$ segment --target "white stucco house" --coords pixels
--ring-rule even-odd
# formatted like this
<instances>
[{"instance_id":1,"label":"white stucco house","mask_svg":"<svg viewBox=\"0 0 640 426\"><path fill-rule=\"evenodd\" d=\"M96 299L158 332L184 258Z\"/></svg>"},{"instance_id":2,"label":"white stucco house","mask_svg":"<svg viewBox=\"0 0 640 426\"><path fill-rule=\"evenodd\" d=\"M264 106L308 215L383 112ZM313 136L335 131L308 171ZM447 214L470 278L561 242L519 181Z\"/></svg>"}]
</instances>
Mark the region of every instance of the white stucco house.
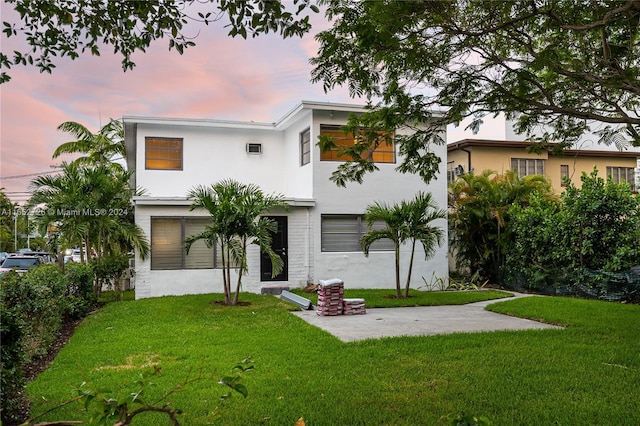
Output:
<instances>
[{"instance_id":1,"label":"white stucco house","mask_svg":"<svg viewBox=\"0 0 640 426\"><path fill-rule=\"evenodd\" d=\"M135 261L136 298L218 292L223 290L218 250L195 244L187 257L182 247L185 237L200 232L209 219L206 210L189 210L188 191L197 185L209 185L224 179L256 184L265 192L283 195L289 206L288 210L268 212L280 227L272 243L286 265L281 274L272 279L269 262L262 258L259 248L251 244L248 253L248 274L243 275L243 290L260 293L262 286L282 285L295 288L324 279L340 277L348 288L394 288L394 251L382 241L366 258L359 247L358 238L367 229L362 217L366 207L375 201L397 202L411 199L419 190L431 192L440 208L446 208L446 168L442 166L437 179L427 185L414 175L397 173L395 169L399 163L397 146L385 147L374 154L379 171L366 176L363 184L351 183L345 188L338 187L328 179L339 163L334 152L321 153L316 143L321 132L336 133L351 113L361 113L365 108L354 105L304 101L274 123L243 122L202 119L182 119L123 116L128 167L133 173L134 184L146 192L134 199L136 223L144 230L151 243L151 256L144 260L137 257ZM446 237L435 256L425 262L423 252L418 252L414 265L412 287L416 288L435 277L448 276ZM446 146L434 147L446 165ZM406 274L409 257L404 254L402 268ZM437 224L446 232L446 221ZM396 128L396 135L410 130Z\"/></svg>"}]
</instances>

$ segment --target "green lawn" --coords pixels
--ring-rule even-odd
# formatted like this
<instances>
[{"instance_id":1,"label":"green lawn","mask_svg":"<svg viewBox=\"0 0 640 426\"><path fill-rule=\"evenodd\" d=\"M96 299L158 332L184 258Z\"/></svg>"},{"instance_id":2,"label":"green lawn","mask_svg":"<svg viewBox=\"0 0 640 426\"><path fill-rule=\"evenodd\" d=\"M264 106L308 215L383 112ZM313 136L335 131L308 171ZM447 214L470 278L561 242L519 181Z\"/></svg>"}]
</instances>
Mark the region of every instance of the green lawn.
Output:
<instances>
[{"instance_id":1,"label":"green lawn","mask_svg":"<svg viewBox=\"0 0 640 426\"><path fill-rule=\"evenodd\" d=\"M36 414L72 396L71 391L85 380L101 388L113 389L133 380L151 364L163 368L145 399L152 400L200 370L217 378L227 374L232 366L249 355L255 360L255 370L244 376L249 398L234 395L215 420L211 415L225 389L212 380L195 383L168 397L174 407L183 409L182 424L201 425L209 423L236 425L292 425L302 416L308 425L422 425L445 424L441 416L461 411L489 417L495 425L597 424L602 425L640 425L640 306L562 298L533 297L494 303L491 310L567 325L566 330L537 330L391 338L344 343L287 312L291 306L273 297L245 294L240 299L252 302L248 307L222 307L210 302L222 295L171 297L112 303L86 319L49 369L26 388ZM87 419L80 406L72 404L48 416L47 420ZM162 416L143 414L135 424L162 425Z\"/></svg>"}]
</instances>

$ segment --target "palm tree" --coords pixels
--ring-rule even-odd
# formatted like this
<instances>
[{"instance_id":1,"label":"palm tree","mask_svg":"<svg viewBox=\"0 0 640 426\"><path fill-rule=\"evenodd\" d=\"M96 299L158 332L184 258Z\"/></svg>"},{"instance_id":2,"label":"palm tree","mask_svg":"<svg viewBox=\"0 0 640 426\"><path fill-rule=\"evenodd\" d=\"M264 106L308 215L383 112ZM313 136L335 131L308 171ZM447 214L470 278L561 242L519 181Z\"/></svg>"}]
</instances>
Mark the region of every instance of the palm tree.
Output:
<instances>
[{"instance_id":1,"label":"palm tree","mask_svg":"<svg viewBox=\"0 0 640 426\"><path fill-rule=\"evenodd\" d=\"M144 260L150 251L149 243L141 228L133 223L131 197L138 193L129 187L130 172L119 172L106 165L97 167L84 167L74 163L63 163L61 174L41 176L31 182L32 194L29 202L29 206L40 206L41 215L37 218L41 231L45 232L53 224L62 238L75 245L83 244L88 254L95 250L99 254L126 253L132 247L137 249ZM81 250L81 259L84 263L84 251Z\"/></svg>"},{"instance_id":2,"label":"palm tree","mask_svg":"<svg viewBox=\"0 0 640 426\"><path fill-rule=\"evenodd\" d=\"M222 252L222 262L225 305L236 305L238 301L243 273L247 271L246 253L248 244L257 244L263 252L267 253L271 261L273 277L281 272L283 267L283 261L271 247L272 234L277 231L275 222L260 215L276 208L286 208L283 198L278 195L265 195L255 184L243 184L229 178L209 186L197 186L188 192L188 199L192 201L190 209L204 208L211 216L211 222L201 233L185 238L185 248L187 255L192 244L202 239L209 248L219 247ZM238 275L235 293L231 296L231 270L234 266L238 268Z\"/></svg>"},{"instance_id":3,"label":"palm tree","mask_svg":"<svg viewBox=\"0 0 640 426\"><path fill-rule=\"evenodd\" d=\"M436 246L440 246L443 242L444 234L443 228L429 225L438 219L447 220L447 214L445 210L439 209L431 193L427 193L419 192L411 202L404 204L405 220L403 231L404 236L411 241L411 255L404 296L408 298L416 243L418 242L422 245L425 255L425 260L435 255L436 250Z\"/></svg>"},{"instance_id":4,"label":"palm tree","mask_svg":"<svg viewBox=\"0 0 640 426\"><path fill-rule=\"evenodd\" d=\"M367 207L365 219L370 228L377 222L381 221L385 223L384 228L370 230L361 237L360 243L366 256L368 256L372 244L381 239L389 239L394 243L395 259L395 271L396 293L397 297L408 297L416 243L421 242L425 253L425 260L434 255L436 246L442 243L444 232L440 227L432 226L432 222L438 219L446 219L446 211L438 209L430 193L419 192L411 202L403 201L399 204L388 205L387 203L377 202ZM411 241L411 254L404 295L401 290L400 269L400 245L407 241Z\"/></svg>"},{"instance_id":5,"label":"palm tree","mask_svg":"<svg viewBox=\"0 0 640 426\"><path fill-rule=\"evenodd\" d=\"M87 128L79 123L70 121L62 123L58 127L59 130L69 133L77 139L75 140L61 144L54 152L52 157L56 158L65 153L81 153L86 155L80 157L73 161L73 163L84 165L96 165L101 166L110 165L122 169L118 163L113 162L114 159L125 158L125 153L124 132L122 122L118 120L111 119L107 124L101 127L98 133L94 134Z\"/></svg>"},{"instance_id":6,"label":"palm tree","mask_svg":"<svg viewBox=\"0 0 640 426\"><path fill-rule=\"evenodd\" d=\"M526 207L533 193L541 193L545 198L552 199L556 197L548 179L541 175L531 175L520 178L517 172L510 170L501 175L491 170L485 170L477 176L472 172L460 176L449 186L450 224L453 236L452 248L456 250L456 256L474 272L478 272L484 277L491 280L497 279L499 269L504 263L504 248L508 246L512 237L509 231L508 209L514 204Z\"/></svg>"}]
</instances>

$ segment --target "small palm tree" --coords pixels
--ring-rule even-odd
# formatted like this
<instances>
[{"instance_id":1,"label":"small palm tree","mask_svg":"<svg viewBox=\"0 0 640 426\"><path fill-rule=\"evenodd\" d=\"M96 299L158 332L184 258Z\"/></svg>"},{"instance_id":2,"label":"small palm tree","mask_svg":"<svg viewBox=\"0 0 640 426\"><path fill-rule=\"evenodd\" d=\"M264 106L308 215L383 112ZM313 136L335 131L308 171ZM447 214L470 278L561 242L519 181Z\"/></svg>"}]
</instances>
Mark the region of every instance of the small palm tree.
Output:
<instances>
[{"instance_id":1,"label":"small palm tree","mask_svg":"<svg viewBox=\"0 0 640 426\"><path fill-rule=\"evenodd\" d=\"M435 252L436 246L442 243L444 232L442 228L430 224L437 219L446 219L446 212L438 208L430 193L419 192L411 202L403 201L399 204L389 205L378 201L366 208L365 219L369 227L380 221L384 222L386 227L378 229L372 229L362 236L360 243L366 256L368 256L371 245L381 239L389 239L394 243L395 259L395 270L396 292L397 297L408 297L416 243L420 243L423 247L425 254L425 259L432 257ZM402 293L400 275L400 245L408 241L411 243L411 254L404 293Z\"/></svg>"},{"instance_id":2,"label":"small palm tree","mask_svg":"<svg viewBox=\"0 0 640 426\"><path fill-rule=\"evenodd\" d=\"M263 252L267 253L271 261L273 277L281 272L283 267L283 261L271 248L272 234L277 231L275 222L260 216L275 208L288 208L280 195L265 195L257 185L240 183L228 178L210 186L197 186L188 192L188 199L192 201L190 209L203 208L210 214L211 222L201 233L190 236L185 240L185 248L187 255L192 244L202 239L208 247L220 247L222 255L223 280L225 304L234 305L238 302L243 272L247 272L246 252L248 244L257 244ZM238 268L238 277L235 292L232 298L231 289L231 270L234 266Z\"/></svg>"}]
</instances>

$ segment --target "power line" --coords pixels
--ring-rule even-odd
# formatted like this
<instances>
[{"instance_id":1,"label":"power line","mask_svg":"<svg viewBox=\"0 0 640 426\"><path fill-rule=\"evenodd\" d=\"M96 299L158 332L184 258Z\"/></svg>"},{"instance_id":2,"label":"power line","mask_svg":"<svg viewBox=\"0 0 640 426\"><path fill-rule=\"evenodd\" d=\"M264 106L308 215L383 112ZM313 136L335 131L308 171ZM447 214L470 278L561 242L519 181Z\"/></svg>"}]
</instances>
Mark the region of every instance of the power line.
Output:
<instances>
[{"instance_id":1,"label":"power line","mask_svg":"<svg viewBox=\"0 0 640 426\"><path fill-rule=\"evenodd\" d=\"M57 173L59 169L55 170L36 173L19 175L8 176L4 177L0 177L1 180L15 179L19 178L37 176L41 175L45 175L53 173Z\"/></svg>"}]
</instances>

